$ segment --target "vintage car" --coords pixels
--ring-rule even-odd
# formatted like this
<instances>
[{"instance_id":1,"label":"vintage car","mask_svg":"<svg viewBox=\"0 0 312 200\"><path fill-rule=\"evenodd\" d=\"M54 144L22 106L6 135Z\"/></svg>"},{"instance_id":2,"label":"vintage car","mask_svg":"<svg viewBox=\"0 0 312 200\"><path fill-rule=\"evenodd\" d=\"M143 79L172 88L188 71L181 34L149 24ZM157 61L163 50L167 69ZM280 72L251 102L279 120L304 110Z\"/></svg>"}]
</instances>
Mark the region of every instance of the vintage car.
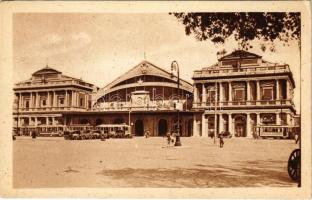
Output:
<instances>
[{"instance_id":1,"label":"vintage car","mask_svg":"<svg viewBox=\"0 0 312 200\"><path fill-rule=\"evenodd\" d=\"M78 139L81 140L85 140L92 139L92 135L90 130L84 130L82 131L81 131L79 136Z\"/></svg>"},{"instance_id":2,"label":"vintage car","mask_svg":"<svg viewBox=\"0 0 312 200\"><path fill-rule=\"evenodd\" d=\"M80 135L80 131L76 130L68 130L64 131L63 135L65 140L78 140Z\"/></svg>"},{"instance_id":3,"label":"vintage car","mask_svg":"<svg viewBox=\"0 0 312 200\"><path fill-rule=\"evenodd\" d=\"M97 130L92 130L90 134L91 134L92 139L100 139L101 135L101 131Z\"/></svg>"}]
</instances>

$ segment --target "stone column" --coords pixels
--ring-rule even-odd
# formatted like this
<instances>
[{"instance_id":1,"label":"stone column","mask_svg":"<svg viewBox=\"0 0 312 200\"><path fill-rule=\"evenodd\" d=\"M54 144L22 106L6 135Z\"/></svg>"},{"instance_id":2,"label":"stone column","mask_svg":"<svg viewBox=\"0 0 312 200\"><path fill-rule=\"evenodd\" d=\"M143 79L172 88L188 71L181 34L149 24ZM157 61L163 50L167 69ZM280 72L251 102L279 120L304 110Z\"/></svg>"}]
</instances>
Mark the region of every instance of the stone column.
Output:
<instances>
[{"instance_id":1,"label":"stone column","mask_svg":"<svg viewBox=\"0 0 312 200\"><path fill-rule=\"evenodd\" d=\"M52 125L56 125L55 122L55 117L52 117Z\"/></svg>"},{"instance_id":2,"label":"stone column","mask_svg":"<svg viewBox=\"0 0 312 200\"><path fill-rule=\"evenodd\" d=\"M234 138L233 124L232 115L232 114L228 114L228 129L230 133L230 135L231 133Z\"/></svg>"},{"instance_id":3,"label":"stone column","mask_svg":"<svg viewBox=\"0 0 312 200\"><path fill-rule=\"evenodd\" d=\"M56 91L53 91L53 106L55 110L57 106L57 100Z\"/></svg>"},{"instance_id":4,"label":"stone column","mask_svg":"<svg viewBox=\"0 0 312 200\"><path fill-rule=\"evenodd\" d=\"M250 104L251 98L250 83L250 81L247 81L246 84L247 87L246 88L247 104L247 105Z\"/></svg>"},{"instance_id":5,"label":"stone column","mask_svg":"<svg viewBox=\"0 0 312 200\"><path fill-rule=\"evenodd\" d=\"M22 93L19 93L19 107L20 109L23 108L23 102Z\"/></svg>"},{"instance_id":6,"label":"stone column","mask_svg":"<svg viewBox=\"0 0 312 200\"><path fill-rule=\"evenodd\" d=\"M38 126L38 120L36 116L35 119L35 126Z\"/></svg>"},{"instance_id":7,"label":"stone column","mask_svg":"<svg viewBox=\"0 0 312 200\"><path fill-rule=\"evenodd\" d=\"M219 132L220 134L223 130L224 132L223 127L223 119L222 114L219 114Z\"/></svg>"},{"instance_id":8,"label":"stone column","mask_svg":"<svg viewBox=\"0 0 312 200\"><path fill-rule=\"evenodd\" d=\"M68 107L68 93L66 89L65 91L65 95L64 106L67 107Z\"/></svg>"},{"instance_id":9,"label":"stone column","mask_svg":"<svg viewBox=\"0 0 312 200\"><path fill-rule=\"evenodd\" d=\"M206 88L204 82L202 85L202 106L206 106L206 99L207 101L206 92Z\"/></svg>"},{"instance_id":10,"label":"stone column","mask_svg":"<svg viewBox=\"0 0 312 200\"><path fill-rule=\"evenodd\" d=\"M233 101L232 100L232 84L230 81L228 84L229 88L228 86L228 92L229 102ZM231 105L231 103L228 104Z\"/></svg>"},{"instance_id":11,"label":"stone column","mask_svg":"<svg viewBox=\"0 0 312 200\"><path fill-rule=\"evenodd\" d=\"M257 116L256 121L257 126L260 125L261 125L260 113L256 113L256 118Z\"/></svg>"},{"instance_id":12,"label":"stone column","mask_svg":"<svg viewBox=\"0 0 312 200\"><path fill-rule=\"evenodd\" d=\"M194 107L197 107L198 99L198 90L196 84L194 84L194 104L195 102Z\"/></svg>"},{"instance_id":13,"label":"stone column","mask_svg":"<svg viewBox=\"0 0 312 200\"><path fill-rule=\"evenodd\" d=\"M87 110L88 106L88 94L85 94L85 107Z\"/></svg>"},{"instance_id":14,"label":"stone column","mask_svg":"<svg viewBox=\"0 0 312 200\"><path fill-rule=\"evenodd\" d=\"M256 89L257 87L256 91L257 101L260 101L261 98L260 97L261 93L260 88L260 83L258 79L256 82Z\"/></svg>"},{"instance_id":15,"label":"stone column","mask_svg":"<svg viewBox=\"0 0 312 200\"><path fill-rule=\"evenodd\" d=\"M47 107L50 108L51 106L51 100L50 93L51 92L47 91Z\"/></svg>"},{"instance_id":16,"label":"stone column","mask_svg":"<svg viewBox=\"0 0 312 200\"><path fill-rule=\"evenodd\" d=\"M206 137L208 135L208 131L206 129L206 121L205 114L202 114L202 135L201 133L202 137Z\"/></svg>"},{"instance_id":17,"label":"stone column","mask_svg":"<svg viewBox=\"0 0 312 200\"><path fill-rule=\"evenodd\" d=\"M29 106L31 110L33 107L33 96L31 91L30 93L30 99Z\"/></svg>"},{"instance_id":18,"label":"stone column","mask_svg":"<svg viewBox=\"0 0 312 200\"><path fill-rule=\"evenodd\" d=\"M40 97L38 92L36 92L36 107L38 110L40 102L40 100L39 102Z\"/></svg>"},{"instance_id":19,"label":"stone column","mask_svg":"<svg viewBox=\"0 0 312 200\"><path fill-rule=\"evenodd\" d=\"M276 100L280 100L280 87L279 80L276 80Z\"/></svg>"},{"instance_id":20,"label":"stone column","mask_svg":"<svg viewBox=\"0 0 312 200\"><path fill-rule=\"evenodd\" d=\"M80 106L80 93L78 92L77 91L75 97L76 95L76 104L79 108Z\"/></svg>"},{"instance_id":21,"label":"stone column","mask_svg":"<svg viewBox=\"0 0 312 200\"><path fill-rule=\"evenodd\" d=\"M219 83L219 86L220 90L219 88L220 101L219 99L220 103L220 106L224 105L223 104L224 99L223 94L223 89L222 82Z\"/></svg>"},{"instance_id":22,"label":"stone column","mask_svg":"<svg viewBox=\"0 0 312 200\"><path fill-rule=\"evenodd\" d=\"M75 105L75 96L74 98L75 94L74 90L72 90L71 96L72 100L71 98L72 101L71 106L74 107Z\"/></svg>"},{"instance_id":23,"label":"stone column","mask_svg":"<svg viewBox=\"0 0 312 200\"><path fill-rule=\"evenodd\" d=\"M246 136L247 138L251 138L252 136L251 124L250 113L247 113L246 116Z\"/></svg>"},{"instance_id":24,"label":"stone column","mask_svg":"<svg viewBox=\"0 0 312 200\"><path fill-rule=\"evenodd\" d=\"M194 113L193 118L193 137L199 137L200 136L197 124L196 116Z\"/></svg>"},{"instance_id":25,"label":"stone column","mask_svg":"<svg viewBox=\"0 0 312 200\"><path fill-rule=\"evenodd\" d=\"M276 113L276 125L281 125L282 124L281 121L281 113Z\"/></svg>"}]
</instances>

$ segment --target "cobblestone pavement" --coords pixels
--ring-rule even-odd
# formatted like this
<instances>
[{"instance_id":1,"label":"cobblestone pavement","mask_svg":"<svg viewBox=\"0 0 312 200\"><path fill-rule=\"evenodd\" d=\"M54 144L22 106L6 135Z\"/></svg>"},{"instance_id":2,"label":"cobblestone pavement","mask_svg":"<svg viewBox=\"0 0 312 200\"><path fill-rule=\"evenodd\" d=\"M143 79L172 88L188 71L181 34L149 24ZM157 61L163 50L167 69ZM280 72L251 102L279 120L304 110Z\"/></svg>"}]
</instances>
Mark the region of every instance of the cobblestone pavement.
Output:
<instances>
[{"instance_id":1,"label":"cobblestone pavement","mask_svg":"<svg viewBox=\"0 0 312 200\"><path fill-rule=\"evenodd\" d=\"M17 188L64 187L202 187L247 187L288 186L297 187L296 183L292 182L287 173L287 163L290 153L299 146L292 140L258 140L242 138L225 139L225 144L223 148L219 148L218 141L214 144L211 138L181 138L182 147L166 147L166 139L161 137L124 139L110 139L105 141L95 140L72 141L61 138L38 138L34 140L28 137L19 137L13 143L13 185Z\"/></svg>"}]
</instances>

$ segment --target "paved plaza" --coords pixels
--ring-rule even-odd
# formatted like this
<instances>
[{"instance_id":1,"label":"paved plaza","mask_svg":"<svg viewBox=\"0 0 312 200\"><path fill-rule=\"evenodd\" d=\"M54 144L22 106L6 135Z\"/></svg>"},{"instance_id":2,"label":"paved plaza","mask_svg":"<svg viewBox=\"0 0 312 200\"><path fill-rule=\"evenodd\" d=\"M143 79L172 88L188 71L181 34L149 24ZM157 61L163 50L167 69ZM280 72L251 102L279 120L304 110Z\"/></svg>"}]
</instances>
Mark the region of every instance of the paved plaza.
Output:
<instances>
[{"instance_id":1,"label":"paved plaza","mask_svg":"<svg viewBox=\"0 0 312 200\"><path fill-rule=\"evenodd\" d=\"M219 147L217 140L215 145L212 138L181 138L183 147L166 147L166 138L158 137L147 138L139 137L131 139L110 139L105 141L93 140L72 141L61 138L38 138L34 140L28 137L19 137L13 143L13 157L14 161L13 174L13 183L15 188L69 187L192 187L198 187L202 188L209 187L281 187L298 186L289 177L287 171L287 163L290 153L299 146L292 140L258 140L242 138L225 139L225 144L223 148Z\"/></svg>"}]
</instances>

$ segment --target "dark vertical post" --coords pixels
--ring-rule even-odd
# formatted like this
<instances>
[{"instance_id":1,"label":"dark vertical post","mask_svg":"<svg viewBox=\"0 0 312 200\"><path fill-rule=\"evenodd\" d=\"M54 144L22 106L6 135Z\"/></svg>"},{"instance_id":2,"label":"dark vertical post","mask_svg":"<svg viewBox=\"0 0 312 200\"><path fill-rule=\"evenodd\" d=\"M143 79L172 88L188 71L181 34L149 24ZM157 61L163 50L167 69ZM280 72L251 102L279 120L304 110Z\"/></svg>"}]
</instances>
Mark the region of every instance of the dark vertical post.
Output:
<instances>
[{"instance_id":1,"label":"dark vertical post","mask_svg":"<svg viewBox=\"0 0 312 200\"><path fill-rule=\"evenodd\" d=\"M177 107L176 106L177 110L177 116L178 120L177 125L177 134L175 144L175 146L182 146L180 139L180 118L179 107ZM172 71L174 67L174 63L177 68L176 71L177 69L177 83L178 93L177 91L178 99L178 106L179 106L179 99L180 85L179 68L177 61L173 61L171 65L171 67Z\"/></svg>"}]
</instances>

